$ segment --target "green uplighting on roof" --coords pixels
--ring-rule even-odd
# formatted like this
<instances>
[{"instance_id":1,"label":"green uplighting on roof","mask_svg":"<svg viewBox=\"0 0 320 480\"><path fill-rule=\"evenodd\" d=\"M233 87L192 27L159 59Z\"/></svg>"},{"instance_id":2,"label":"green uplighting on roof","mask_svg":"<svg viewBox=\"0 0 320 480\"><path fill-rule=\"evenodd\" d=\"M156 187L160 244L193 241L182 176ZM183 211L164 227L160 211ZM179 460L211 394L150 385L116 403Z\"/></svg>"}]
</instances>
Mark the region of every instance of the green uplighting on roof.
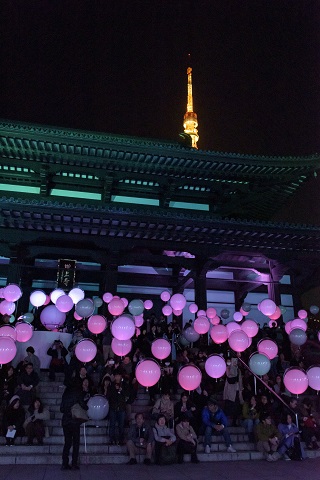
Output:
<instances>
[{"instance_id":1,"label":"green uplighting on roof","mask_svg":"<svg viewBox=\"0 0 320 480\"><path fill-rule=\"evenodd\" d=\"M155 206L159 206L159 200L155 199L146 198L138 197L132 197L117 195L113 196L112 197L112 201L115 202L128 203L133 204L148 205Z\"/></svg>"},{"instance_id":2,"label":"green uplighting on roof","mask_svg":"<svg viewBox=\"0 0 320 480\"><path fill-rule=\"evenodd\" d=\"M95 200L101 201L101 194L87 192L56 189L52 189L51 194L51 196L69 197L74 198L86 199Z\"/></svg>"},{"instance_id":3,"label":"green uplighting on roof","mask_svg":"<svg viewBox=\"0 0 320 480\"><path fill-rule=\"evenodd\" d=\"M209 205L207 204L202 204L183 202L179 202L171 201L169 205L170 208L175 208L188 209L202 211L209 211Z\"/></svg>"},{"instance_id":4,"label":"green uplighting on roof","mask_svg":"<svg viewBox=\"0 0 320 480\"><path fill-rule=\"evenodd\" d=\"M40 192L40 188L38 187L34 187L23 185L2 184L1 184L0 185L0 190L6 191L17 192L30 193L35 194L39 194Z\"/></svg>"}]
</instances>

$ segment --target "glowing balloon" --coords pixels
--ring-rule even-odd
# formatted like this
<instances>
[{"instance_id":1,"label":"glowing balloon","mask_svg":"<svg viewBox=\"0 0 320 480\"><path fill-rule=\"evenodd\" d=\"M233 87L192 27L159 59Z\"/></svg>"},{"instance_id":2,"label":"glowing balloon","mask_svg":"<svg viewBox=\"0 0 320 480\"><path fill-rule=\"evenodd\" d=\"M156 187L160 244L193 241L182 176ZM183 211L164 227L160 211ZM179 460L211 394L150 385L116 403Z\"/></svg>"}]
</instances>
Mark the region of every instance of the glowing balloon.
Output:
<instances>
[{"instance_id":1,"label":"glowing balloon","mask_svg":"<svg viewBox=\"0 0 320 480\"><path fill-rule=\"evenodd\" d=\"M95 297L93 301L94 303L95 308L100 308L103 304L103 300L99 297Z\"/></svg>"},{"instance_id":2,"label":"glowing balloon","mask_svg":"<svg viewBox=\"0 0 320 480\"><path fill-rule=\"evenodd\" d=\"M135 374L137 380L139 384L145 387L150 387L155 385L159 380L161 375L161 371L159 366L157 362L151 359L144 359L138 363L136 367Z\"/></svg>"},{"instance_id":3,"label":"glowing balloon","mask_svg":"<svg viewBox=\"0 0 320 480\"><path fill-rule=\"evenodd\" d=\"M211 339L212 339L214 343L219 344L221 344L225 342L228 338L228 332L226 326L219 324L220 325L213 326L213 327L210 332Z\"/></svg>"},{"instance_id":4,"label":"glowing balloon","mask_svg":"<svg viewBox=\"0 0 320 480\"><path fill-rule=\"evenodd\" d=\"M76 287L71 290L70 291L68 295L69 295L75 306L81 299L82 301L85 297L85 294L83 290L79 288Z\"/></svg>"},{"instance_id":5,"label":"glowing balloon","mask_svg":"<svg viewBox=\"0 0 320 480\"><path fill-rule=\"evenodd\" d=\"M299 328L292 329L289 335L290 342L294 345L301 346L306 342L307 338L306 332Z\"/></svg>"},{"instance_id":6,"label":"glowing balloon","mask_svg":"<svg viewBox=\"0 0 320 480\"><path fill-rule=\"evenodd\" d=\"M17 335L16 328L10 325L4 325L0 327L0 337L4 337L2 336L8 337L15 341L17 340Z\"/></svg>"},{"instance_id":7,"label":"glowing balloon","mask_svg":"<svg viewBox=\"0 0 320 480\"><path fill-rule=\"evenodd\" d=\"M261 301L259 305L259 308L262 313L267 316L272 315L276 312L276 306L275 302L270 299L265 299Z\"/></svg>"},{"instance_id":8,"label":"glowing balloon","mask_svg":"<svg viewBox=\"0 0 320 480\"><path fill-rule=\"evenodd\" d=\"M10 315L15 311L15 304L16 303L5 300L3 300L0 304L0 313L3 315L7 314Z\"/></svg>"},{"instance_id":9,"label":"glowing balloon","mask_svg":"<svg viewBox=\"0 0 320 480\"><path fill-rule=\"evenodd\" d=\"M259 353L267 355L267 357L271 360L277 356L278 354L278 348L277 344L273 341L269 339L263 339L259 341L257 346L258 350Z\"/></svg>"},{"instance_id":10,"label":"glowing balloon","mask_svg":"<svg viewBox=\"0 0 320 480\"><path fill-rule=\"evenodd\" d=\"M260 376L264 375L268 373L271 367L271 363L269 358L264 354L258 353L253 353L250 357L249 362L249 366L253 373Z\"/></svg>"},{"instance_id":11,"label":"glowing balloon","mask_svg":"<svg viewBox=\"0 0 320 480\"><path fill-rule=\"evenodd\" d=\"M240 322L243 318L243 314L242 316L241 312L236 312L233 314L233 318L236 322Z\"/></svg>"},{"instance_id":12,"label":"glowing balloon","mask_svg":"<svg viewBox=\"0 0 320 480\"><path fill-rule=\"evenodd\" d=\"M92 300L88 298L84 298L77 303L75 307L75 310L80 317L86 318L90 317L93 313L95 309L95 308L94 304Z\"/></svg>"},{"instance_id":13,"label":"glowing balloon","mask_svg":"<svg viewBox=\"0 0 320 480\"><path fill-rule=\"evenodd\" d=\"M181 387L186 391L190 391L194 390L198 388L201 382L202 376L201 372L199 368L193 365L186 365L181 367L178 373L178 382Z\"/></svg>"},{"instance_id":14,"label":"glowing balloon","mask_svg":"<svg viewBox=\"0 0 320 480\"><path fill-rule=\"evenodd\" d=\"M129 302L128 302L127 298L123 297L121 297L121 300L124 306L125 309L127 307Z\"/></svg>"},{"instance_id":15,"label":"glowing balloon","mask_svg":"<svg viewBox=\"0 0 320 480\"><path fill-rule=\"evenodd\" d=\"M199 334L205 334L209 331L210 327L210 324L207 318L203 316L199 317L197 317L194 322L193 325L194 330Z\"/></svg>"},{"instance_id":16,"label":"glowing balloon","mask_svg":"<svg viewBox=\"0 0 320 480\"><path fill-rule=\"evenodd\" d=\"M232 332L228 339L229 346L235 351L237 352L241 352L245 351L248 347L250 343L249 338L245 332L241 330L237 330Z\"/></svg>"},{"instance_id":17,"label":"glowing balloon","mask_svg":"<svg viewBox=\"0 0 320 480\"><path fill-rule=\"evenodd\" d=\"M259 330L259 326L255 321L250 319L246 319L241 326L242 330L248 335L248 337L252 338L257 334Z\"/></svg>"},{"instance_id":18,"label":"glowing balloon","mask_svg":"<svg viewBox=\"0 0 320 480\"><path fill-rule=\"evenodd\" d=\"M185 338L183 334L181 334L178 339L179 342L181 346L188 346L190 342Z\"/></svg>"},{"instance_id":19,"label":"glowing balloon","mask_svg":"<svg viewBox=\"0 0 320 480\"><path fill-rule=\"evenodd\" d=\"M139 328L140 327L143 325L144 321L144 319L142 315L138 315L140 316L135 316L134 318L135 326Z\"/></svg>"},{"instance_id":20,"label":"glowing balloon","mask_svg":"<svg viewBox=\"0 0 320 480\"><path fill-rule=\"evenodd\" d=\"M319 307L315 305L311 305L313 306L310 306L310 312L314 315L318 314L319 312Z\"/></svg>"},{"instance_id":21,"label":"glowing balloon","mask_svg":"<svg viewBox=\"0 0 320 480\"><path fill-rule=\"evenodd\" d=\"M96 421L105 419L107 416L109 412L109 403L105 396L103 395L95 395L92 397L90 397L87 403L88 409L87 413L89 418L92 420L96 420Z\"/></svg>"},{"instance_id":22,"label":"glowing balloon","mask_svg":"<svg viewBox=\"0 0 320 480\"><path fill-rule=\"evenodd\" d=\"M222 309L220 313L221 318L225 320L229 318L230 314L229 310L227 309Z\"/></svg>"},{"instance_id":23,"label":"glowing balloon","mask_svg":"<svg viewBox=\"0 0 320 480\"><path fill-rule=\"evenodd\" d=\"M33 334L33 327L28 323L23 322L19 322L15 325L17 337L16 340L19 342L23 343L28 341L32 338Z\"/></svg>"},{"instance_id":24,"label":"glowing balloon","mask_svg":"<svg viewBox=\"0 0 320 480\"><path fill-rule=\"evenodd\" d=\"M208 357L205 363L205 370L208 375L212 378L220 378L225 374L226 370L226 363L224 359L224 358L219 355L215 354L213 354Z\"/></svg>"},{"instance_id":25,"label":"glowing balloon","mask_svg":"<svg viewBox=\"0 0 320 480\"><path fill-rule=\"evenodd\" d=\"M75 319L75 320L79 321L83 319L83 317L79 315L78 315L76 311L75 310L73 315Z\"/></svg>"},{"instance_id":26,"label":"glowing balloon","mask_svg":"<svg viewBox=\"0 0 320 480\"><path fill-rule=\"evenodd\" d=\"M176 310L183 310L186 304L186 299L183 294L176 293L178 294L175 294L171 297L170 302L171 307Z\"/></svg>"},{"instance_id":27,"label":"glowing balloon","mask_svg":"<svg viewBox=\"0 0 320 480\"><path fill-rule=\"evenodd\" d=\"M109 292L107 292L103 294L103 301L106 303L110 303L113 298L113 295Z\"/></svg>"},{"instance_id":28,"label":"glowing balloon","mask_svg":"<svg viewBox=\"0 0 320 480\"><path fill-rule=\"evenodd\" d=\"M65 295L65 294L64 290L60 289L54 289L50 294L50 299L54 305L59 297L60 296Z\"/></svg>"},{"instance_id":29,"label":"glowing balloon","mask_svg":"<svg viewBox=\"0 0 320 480\"><path fill-rule=\"evenodd\" d=\"M306 319L308 314L307 315L307 311L303 309L302 309L298 311L298 317L301 319Z\"/></svg>"},{"instance_id":30,"label":"glowing balloon","mask_svg":"<svg viewBox=\"0 0 320 480\"><path fill-rule=\"evenodd\" d=\"M292 323L292 321L288 321L285 325L285 330L288 335L289 335L292 329L291 327Z\"/></svg>"},{"instance_id":31,"label":"glowing balloon","mask_svg":"<svg viewBox=\"0 0 320 480\"><path fill-rule=\"evenodd\" d=\"M113 321L111 327L112 335L119 340L128 340L134 336L135 332L135 325L133 317L129 315L122 315Z\"/></svg>"},{"instance_id":32,"label":"glowing balloon","mask_svg":"<svg viewBox=\"0 0 320 480\"><path fill-rule=\"evenodd\" d=\"M34 319L34 315L30 312L28 312L24 314L19 317L18 320L24 320L26 322L31 323Z\"/></svg>"},{"instance_id":33,"label":"glowing balloon","mask_svg":"<svg viewBox=\"0 0 320 480\"><path fill-rule=\"evenodd\" d=\"M90 332L94 334L98 334L102 333L105 329L107 325L106 318L101 315L93 315L88 319L87 326Z\"/></svg>"},{"instance_id":34,"label":"glowing balloon","mask_svg":"<svg viewBox=\"0 0 320 480\"><path fill-rule=\"evenodd\" d=\"M173 309L172 312L175 316L181 316L182 314L182 310L179 310Z\"/></svg>"},{"instance_id":35,"label":"glowing balloon","mask_svg":"<svg viewBox=\"0 0 320 480\"><path fill-rule=\"evenodd\" d=\"M15 284L10 284L6 286L3 291L3 295L4 299L10 302L15 302L20 299L21 295L22 297L22 292L19 286Z\"/></svg>"},{"instance_id":36,"label":"glowing balloon","mask_svg":"<svg viewBox=\"0 0 320 480\"><path fill-rule=\"evenodd\" d=\"M279 319L282 314L281 310L277 305L275 313L271 315L269 315L269 319L271 320L275 320Z\"/></svg>"},{"instance_id":37,"label":"glowing balloon","mask_svg":"<svg viewBox=\"0 0 320 480\"><path fill-rule=\"evenodd\" d=\"M74 304L73 300L72 299L69 295L62 295L56 299L56 306L58 310L65 313L70 311L73 308Z\"/></svg>"},{"instance_id":38,"label":"glowing balloon","mask_svg":"<svg viewBox=\"0 0 320 480\"><path fill-rule=\"evenodd\" d=\"M169 301L169 300L171 296L169 292L167 291L163 291L160 296L161 300L165 301L165 302Z\"/></svg>"},{"instance_id":39,"label":"glowing balloon","mask_svg":"<svg viewBox=\"0 0 320 480\"><path fill-rule=\"evenodd\" d=\"M41 313L40 316L41 323L49 330L52 330L57 328L63 325L65 321L66 317L66 314L58 310L55 305L49 305L44 308Z\"/></svg>"},{"instance_id":40,"label":"glowing balloon","mask_svg":"<svg viewBox=\"0 0 320 480\"><path fill-rule=\"evenodd\" d=\"M194 303L193 303L189 305L189 312L193 314L195 314L198 310L198 306Z\"/></svg>"},{"instance_id":41,"label":"glowing balloon","mask_svg":"<svg viewBox=\"0 0 320 480\"><path fill-rule=\"evenodd\" d=\"M243 309L241 306L239 311L244 318L245 316L249 315L249 312L247 312L244 310Z\"/></svg>"},{"instance_id":42,"label":"glowing balloon","mask_svg":"<svg viewBox=\"0 0 320 480\"><path fill-rule=\"evenodd\" d=\"M284 386L293 394L301 394L307 390L308 386L308 378L306 372L303 370L295 367L291 367L285 371L283 378Z\"/></svg>"},{"instance_id":43,"label":"glowing balloon","mask_svg":"<svg viewBox=\"0 0 320 480\"><path fill-rule=\"evenodd\" d=\"M94 359L97 353L97 347L95 343L90 339L82 339L76 344L75 351L75 355L79 361L85 363L89 362Z\"/></svg>"},{"instance_id":44,"label":"glowing balloon","mask_svg":"<svg viewBox=\"0 0 320 480\"><path fill-rule=\"evenodd\" d=\"M204 310L200 310L202 309L198 310L197 315L198 316L206 316L206 311Z\"/></svg>"},{"instance_id":45,"label":"glowing balloon","mask_svg":"<svg viewBox=\"0 0 320 480\"><path fill-rule=\"evenodd\" d=\"M206 311L206 316L210 319L214 318L217 314L216 309L212 307L209 307Z\"/></svg>"},{"instance_id":46,"label":"glowing balloon","mask_svg":"<svg viewBox=\"0 0 320 480\"><path fill-rule=\"evenodd\" d=\"M218 325L220 322L220 318L217 314L215 317L210 319L210 323L213 325Z\"/></svg>"},{"instance_id":47,"label":"glowing balloon","mask_svg":"<svg viewBox=\"0 0 320 480\"><path fill-rule=\"evenodd\" d=\"M0 337L0 364L6 364L12 361L16 355L17 351L17 348L15 342L9 337Z\"/></svg>"},{"instance_id":48,"label":"glowing balloon","mask_svg":"<svg viewBox=\"0 0 320 480\"><path fill-rule=\"evenodd\" d=\"M291 321L291 330L298 328L304 331L308 330L307 329L307 323L303 320L299 318Z\"/></svg>"},{"instance_id":49,"label":"glowing balloon","mask_svg":"<svg viewBox=\"0 0 320 480\"><path fill-rule=\"evenodd\" d=\"M164 316L170 316L172 313L172 307L170 305L166 305L162 308L162 312Z\"/></svg>"},{"instance_id":50,"label":"glowing balloon","mask_svg":"<svg viewBox=\"0 0 320 480\"><path fill-rule=\"evenodd\" d=\"M307 370L306 374L307 373L309 387L313 388L314 390L319 391L320 389L320 366L312 366Z\"/></svg>"},{"instance_id":51,"label":"glowing balloon","mask_svg":"<svg viewBox=\"0 0 320 480\"><path fill-rule=\"evenodd\" d=\"M152 300L145 300L144 303L144 308L147 310L149 310L153 308L153 304Z\"/></svg>"},{"instance_id":52,"label":"glowing balloon","mask_svg":"<svg viewBox=\"0 0 320 480\"><path fill-rule=\"evenodd\" d=\"M183 335L189 342L193 343L199 340L200 336L191 325L183 331Z\"/></svg>"},{"instance_id":53,"label":"glowing balloon","mask_svg":"<svg viewBox=\"0 0 320 480\"><path fill-rule=\"evenodd\" d=\"M151 346L151 351L154 357L160 360L164 360L165 359L170 355L171 351L171 344L165 339L159 339L161 338L154 340Z\"/></svg>"},{"instance_id":54,"label":"glowing balloon","mask_svg":"<svg viewBox=\"0 0 320 480\"><path fill-rule=\"evenodd\" d=\"M125 307L121 299L114 298L109 302L108 307L109 313L112 315L117 316L121 315L123 312Z\"/></svg>"},{"instance_id":55,"label":"glowing balloon","mask_svg":"<svg viewBox=\"0 0 320 480\"><path fill-rule=\"evenodd\" d=\"M132 343L130 339L128 340L119 340L115 338L113 338L111 344L111 348L112 350L116 355L121 357L126 355L131 351L132 347Z\"/></svg>"},{"instance_id":56,"label":"glowing balloon","mask_svg":"<svg viewBox=\"0 0 320 480\"><path fill-rule=\"evenodd\" d=\"M48 305L51 301L50 296L48 295L46 295L46 299L43 305Z\"/></svg>"},{"instance_id":57,"label":"glowing balloon","mask_svg":"<svg viewBox=\"0 0 320 480\"><path fill-rule=\"evenodd\" d=\"M138 299L135 299L131 301L128 306L128 309L131 315L135 316L140 315L143 313L144 309L144 303L142 300Z\"/></svg>"},{"instance_id":58,"label":"glowing balloon","mask_svg":"<svg viewBox=\"0 0 320 480\"><path fill-rule=\"evenodd\" d=\"M226 326L228 333L229 337L231 334L231 333L237 330L241 330L241 326L238 323L234 322L229 322Z\"/></svg>"}]
</instances>

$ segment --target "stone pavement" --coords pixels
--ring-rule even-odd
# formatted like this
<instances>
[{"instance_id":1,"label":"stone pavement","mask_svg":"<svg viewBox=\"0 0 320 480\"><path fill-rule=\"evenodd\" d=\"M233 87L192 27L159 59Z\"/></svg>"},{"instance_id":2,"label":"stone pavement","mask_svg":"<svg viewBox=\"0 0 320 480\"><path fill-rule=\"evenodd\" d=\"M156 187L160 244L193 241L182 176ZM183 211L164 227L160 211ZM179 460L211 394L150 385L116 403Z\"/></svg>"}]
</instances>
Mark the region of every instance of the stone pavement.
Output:
<instances>
[{"instance_id":1,"label":"stone pavement","mask_svg":"<svg viewBox=\"0 0 320 480\"><path fill-rule=\"evenodd\" d=\"M130 466L117 464L101 465L82 465L79 471L61 471L59 466L55 465L0 465L0 480L89 480L89 478L100 478L104 480L122 480L130 474L130 480L229 480L312 480L320 480L320 458L313 458L300 462L292 461L288 462L284 461L272 462L260 461L204 462L197 465L188 463L180 465L162 466L146 466L142 464Z\"/></svg>"}]
</instances>

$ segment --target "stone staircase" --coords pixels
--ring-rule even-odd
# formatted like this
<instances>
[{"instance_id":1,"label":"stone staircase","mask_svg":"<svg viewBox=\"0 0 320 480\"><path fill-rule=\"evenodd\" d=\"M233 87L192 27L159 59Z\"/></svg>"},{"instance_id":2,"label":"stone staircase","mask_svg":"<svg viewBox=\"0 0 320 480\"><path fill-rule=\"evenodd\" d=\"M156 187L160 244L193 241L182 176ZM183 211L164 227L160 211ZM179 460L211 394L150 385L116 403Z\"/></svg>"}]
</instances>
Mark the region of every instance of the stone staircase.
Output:
<instances>
[{"instance_id":1,"label":"stone staircase","mask_svg":"<svg viewBox=\"0 0 320 480\"><path fill-rule=\"evenodd\" d=\"M47 373L42 373L42 380L38 388L39 396L50 410L51 418L47 423L49 430L50 436L44 439L44 446L35 445L31 446L26 446L26 438L17 438L14 447L6 447L4 437L0 437L0 465L9 464L43 464L47 465L60 464L64 440L61 424L60 402L64 389L62 376L57 375L57 381L49 383ZM108 445L108 420L96 421L89 420L86 424L81 426L80 464L123 464L127 462L129 457L125 446L116 446ZM222 437L212 437L211 454L205 454L202 442L198 448L198 458L202 462L245 460L263 460L263 455L255 449L255 445L248 441L248 437L242 427L229 427L231 438L237 453L228 453ZM149 412L151 407L149 403L149 395L142 388L138 393L138 397L132 406L132 419L137 412ZM308 457L320 456L320 451L308 451ZM185 455L184 461L190 461L190 455ZM144 458L142 454L138 461L142 462Z\"/></svg>"}]
</instances>

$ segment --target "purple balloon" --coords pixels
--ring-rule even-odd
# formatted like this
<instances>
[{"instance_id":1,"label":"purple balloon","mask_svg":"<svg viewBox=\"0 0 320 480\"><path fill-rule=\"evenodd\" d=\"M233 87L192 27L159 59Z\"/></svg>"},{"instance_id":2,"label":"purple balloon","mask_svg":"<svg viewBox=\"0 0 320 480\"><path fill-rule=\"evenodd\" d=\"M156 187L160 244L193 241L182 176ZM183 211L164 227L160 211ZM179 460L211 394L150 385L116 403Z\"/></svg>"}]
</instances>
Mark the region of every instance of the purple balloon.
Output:
<instances>
[{"instance_id":1,"label":"purple balloon","mask_svg":"<svg viewBox=\"0 0 320 480\"><path fill-rule=\"evenodd\" d=\"M52 330L57 328L64 324L66 318L66 314L62 312L59 311L55 305L49 305L44 308L41 313L40 316L41 323L49 330Z\"/></svg>"},{"instance_id":2,"label":"purple balloon","mask_svg":"<svg viewBox=\"0 0 320 480\"><path fill-rule=\"evenodd\" d=\"M226 363L224 359L224 358L219 355L215 354L213 354L208 357L205 363L205 370L208 375L212 378L220 378L225 374L226 370Z\"/></svg>"}]
</instances>

